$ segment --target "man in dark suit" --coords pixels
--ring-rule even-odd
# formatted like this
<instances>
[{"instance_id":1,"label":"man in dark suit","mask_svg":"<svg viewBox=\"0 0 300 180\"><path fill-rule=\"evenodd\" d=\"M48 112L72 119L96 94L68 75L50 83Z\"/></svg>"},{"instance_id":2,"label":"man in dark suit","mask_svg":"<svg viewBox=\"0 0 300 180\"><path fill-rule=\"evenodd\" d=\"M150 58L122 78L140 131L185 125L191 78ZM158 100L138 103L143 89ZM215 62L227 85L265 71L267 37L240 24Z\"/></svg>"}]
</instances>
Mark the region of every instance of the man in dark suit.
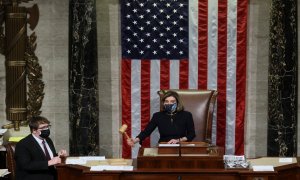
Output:
<instances>
[{"instance_id":1,"label":"man in dark suit","mask_svg":"<svg viewBox=\"0 0 300 180\"><path fill-rule=\"evenodd\" d=\"M29 125L31 134L26 137L16 144L15 152L16 168L16 180L57 180L57 173L54 165L61 163L61 158L67 156L66 150L61 150L57 155L54 145L52 141L49 137L50 133L50 123L45 117L39 116L35 116L30 119Z\"/></svg>"}]
</instances>

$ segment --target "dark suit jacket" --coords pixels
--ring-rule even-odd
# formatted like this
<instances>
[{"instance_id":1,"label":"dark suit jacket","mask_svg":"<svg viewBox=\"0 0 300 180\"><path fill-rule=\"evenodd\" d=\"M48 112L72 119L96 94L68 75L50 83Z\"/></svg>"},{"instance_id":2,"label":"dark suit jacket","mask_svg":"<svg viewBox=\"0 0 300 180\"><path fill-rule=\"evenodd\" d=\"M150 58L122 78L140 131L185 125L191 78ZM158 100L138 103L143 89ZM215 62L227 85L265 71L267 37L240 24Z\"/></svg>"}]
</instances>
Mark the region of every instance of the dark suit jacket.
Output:
<instances>
[{"instance_id":1,"label":"dark suit jacket","mask_svg":"<svg viewBox=\"0 0 300 180\"><path fill-rule=\"evenodd\" d=\"M48 167L48 162L45 156L44 152L38 143L34 138L32 134L31 134L26 137L16 144L15 152L16 168L16 180L56 180L57 178L57 173L54 167L55 166L52 166ZM54 144L50 138L47 138L46 140L49 146L52 151L54 156L58 155L57 154L55 150Z\"/></svg>"}]
</instances>

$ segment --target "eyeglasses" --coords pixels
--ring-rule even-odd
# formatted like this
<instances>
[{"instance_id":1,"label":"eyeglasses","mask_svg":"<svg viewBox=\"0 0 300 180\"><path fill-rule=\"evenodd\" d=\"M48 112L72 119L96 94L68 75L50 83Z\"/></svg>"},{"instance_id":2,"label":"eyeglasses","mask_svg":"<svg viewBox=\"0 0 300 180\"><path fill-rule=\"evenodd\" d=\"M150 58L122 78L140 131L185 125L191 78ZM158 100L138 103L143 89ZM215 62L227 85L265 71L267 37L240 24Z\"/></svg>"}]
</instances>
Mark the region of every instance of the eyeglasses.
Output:
<instances>
[{"instance_id":1,"label":"eyeglasses","mask_svg":"<svg viewBox=\"0 0 300 180\"><path fill-rule=\"evenodd\" d=\"M51 125L48 125L43 127L37 128L40 130L44 130L51 129Z\"/></svg>"}]
</instances>

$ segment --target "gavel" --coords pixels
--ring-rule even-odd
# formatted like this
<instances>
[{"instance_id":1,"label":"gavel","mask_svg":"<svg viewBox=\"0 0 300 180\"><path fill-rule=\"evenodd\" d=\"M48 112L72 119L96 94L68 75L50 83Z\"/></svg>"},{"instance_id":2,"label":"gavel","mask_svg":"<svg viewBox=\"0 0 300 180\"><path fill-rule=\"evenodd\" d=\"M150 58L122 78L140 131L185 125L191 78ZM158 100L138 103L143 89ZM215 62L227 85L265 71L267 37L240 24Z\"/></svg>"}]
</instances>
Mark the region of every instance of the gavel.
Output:
<instances>
[{"instance_id":1,"label":"gavel","mask_svg":"<svg viewBox=\"0 0 300 180\"><path fill-rule=\"evenodd\" d=\"M119 130L120 133L126 135L124 136L128 139L130 139L130 138L126 132L126 130L128 126L125 124L123 124Z\"/></svg>"}]
</instances>

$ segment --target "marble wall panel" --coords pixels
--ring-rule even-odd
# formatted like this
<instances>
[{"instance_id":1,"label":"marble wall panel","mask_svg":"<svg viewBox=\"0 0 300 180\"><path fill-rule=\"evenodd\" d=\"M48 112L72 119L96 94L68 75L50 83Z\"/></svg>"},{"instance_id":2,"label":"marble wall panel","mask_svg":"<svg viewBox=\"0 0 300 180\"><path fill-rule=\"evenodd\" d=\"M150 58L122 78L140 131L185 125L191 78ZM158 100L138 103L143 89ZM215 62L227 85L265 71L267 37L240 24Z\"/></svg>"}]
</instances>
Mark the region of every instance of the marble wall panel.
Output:
<instances>
[{"instance_id":1,"label":"marble wall panel","mask_svg":"<svg viewBox=\"0 0 300 180\"><path fill-rule=\"evenodd\" d=\"M70 44L69 48L70 52L69 61L69 79L70 115L70 155L99 155L99 112L98 105L99 101L98 90L98 66L97 43L97 30L96 9L95 0L70 0L70 10L69 29Z\"/></svg>"},{"instance_id":2,"label":"marble wall panel","mask_svg":"<svg viewBox=\"0 0 300 180\"><path fill-rule=\"evenodd\" d=\"M119 83L120 77L119 71L120 67L120 55L119 41L120 43L119 34L119 19L118 15L119 9L118 0L113 0L111 1L98 1L97 4L98 34L98 51L99 57L98 61L99 77L99 96L101 97L99 100L100 138L100 154L109 157L118 157L121 156L119 152L121 147L120 145L119 132L118 132L120 125L120 87Z\"/></svg>"},{"instance_id":3,"label":"marble wall panel","mask_svg":"<svg viewBox=\"0 0 300 180\"><path fill-rule=\"evenodd\" d=\"M297 16L298 16L297 22L298 26L298 111L297 115L298 119L297 137L298 141L297 148L297 156L300 156L300 142L299 144L300 136L300 120L299 122L300 114L300 95L299 90L300 90L299 86L300 82L300 77L299 73L300 65L300 54L299 56L300 48L300 44L299 46L300 38L300 33L299 28L300 30L299 26L300 22L300 11L299 13L300 5L300 0L297 0L297 6L298 12Z\"/></svg>"},{"instance_id":4,"label":"marble wall panel","mask_svg":"<svg viewBox=\"0 0 300 180\"><path fill-rule=\"evenodd\" d=\"M247 99L246 112L246 130L245 135L246 139L245 154L249 157L255 157L259 155L266 155L267 133L267 100L268 66L268 47L269 41L268 37L269 27L269 9L271 0L262 1L258 0L249 0L248 25L248 38L247 75L247 94L246 101Z\"/></svg>"}]
</instances>

